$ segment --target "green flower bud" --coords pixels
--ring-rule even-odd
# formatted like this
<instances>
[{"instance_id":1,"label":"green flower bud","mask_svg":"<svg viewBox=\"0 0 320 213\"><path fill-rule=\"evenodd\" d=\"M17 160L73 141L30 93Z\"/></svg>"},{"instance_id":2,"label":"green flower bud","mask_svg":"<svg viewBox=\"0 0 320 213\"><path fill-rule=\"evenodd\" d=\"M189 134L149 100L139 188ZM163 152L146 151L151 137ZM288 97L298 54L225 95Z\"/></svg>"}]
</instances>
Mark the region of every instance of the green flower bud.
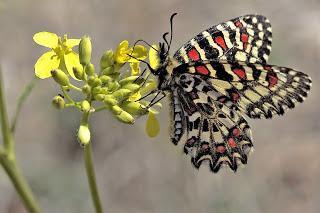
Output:
<instances>
[{"instance_id":1,"label":"green flower bud","mask_svg":"<svg viewBox=\"0 0 320 213\"><path fill-rule=\"evenodd\" d=\"M95 68L93 64L91 63L90 63L86 65L85 68L85 73L90 76L94 74L95 70Z\"/></svg>"},{"instance_id":2,"label":"green flower bud","mask_svg":"<svg viewBox=\"0 0 320 213\"><path fill-rule=\"evenodd\" d=\"M94 86L95 85L95 81L98 77L95 75L91 75L93 76L89 76L87 81L90 86Z\"/></svg>"},{"instance_id":3,"label":"green flower bud","mask_svg":"<svg viewBox=\"0 0 320 213\"><path fill-rule=\"evenodd\" d=\"M93 86L101 86L102 85L102 81L98 78L95 78L93 84Z\"/></svg>"},{"instance_id":4,"label":"green flower bud","mask_svg":"<svg viewBox=\"0 0 320 213\"><path fill-rule=\"evenodd\" d=\"M111 77L104 75L99 77L103 84L104 84L108 83L111 79Z\"/></svg>"},{"instance_id":5,"label":"green flower bud","mask_svg":"<svg viewBox=\"0 0 320 213\"><path fill-rule=\"evenodd\" d=\"M104 98L103 102L108 105L110 106L114 106L118 104L118 101L110 95L106 95Z\"/></svg>"},{"instance_id":6,"label":"green flower bud","mask_svg":"<svg viewBox=\"0 0 320 213\"><path fill-rule=\"evenodd\" d=\"M122 89L128 89L133 92L137 92L140 88L140 85L136 84L127 84L123 86Z\"/></svg>"},{"instance_id":7,"label":"green flower bud","mask_svg":"<svg viewBox=\"0 0 320 213\"><path fill-rule=\"evenodd\" d=\"M65 105L65 101L64 100L61 96L57 95L59 96L55 96L52 101L53 106L57 108L58 109L63 109Z\"/></svg>"},{"instance_id":8,"label":"green flower bud","mask_svg":"<svg viewBox=\"0 0 320 213\"><path fill-rule=\"evenodd\" d=\"M100 69L103 70L108 67L112 66L114 64L113 51L111 50L107 50L109 51L104 52L100 60Z\"/></svg>"},{"instance_id":9,"label":"green flower bud","mask_svg":"<svg viewBox=\"0 0 320 213\"><path fill-rule=\"evenodd\" d=\"M123 109L124 110L129 113L133 115L137 115L138 116L142 115L147 114L148 111L145 106L138 102L134 102L126 101L128 102L124 102L121 106Z\"/></svg>"},{"instance_id":10,"label":"green flower bud","mask_svg":"<svg viewBox=\"0 0 320 213\"><path fill-rule=\"evenodd\" d=\"M126 84L128 84L133 82L140 76L129 76L129 77L122 79L119 81L119 84L122 86Z\"/></svg>"},{"instance_id":11,"label":"green flower bud","mask_svg":"<svg viewBox=\"0 0 320 213\"><path fill-rule=\"evenodd\" d=\"M101 75L107 75L107 76L115 73L115 69L114 71L113 67L107 67L101 71Z\"/></svg>"},{"instance_id":12,"label":"green flower bud","mask_svg":"<svg viewBox=\"0 0 320 213\"><path fill-rule=\"evenodd\" d=\"M52 76L55 81L62 86L68 86L70 84L68 76L61 70L59 69L55 69L57 70L52 70L51 73Z\"/></svg>"},{"instance_id":13,"label":"green flower bud","mask_svg":"<svg viewBox=\"0 0 320 213\"><path fill-rule=\"evenodd\" d=\"M89 64L91 60L91 53L92 49L91 42L90 38L87 36L83 36L79 44L79 55L80 63L84 66Z\"/></svg>"},{"instance_id":14,"label":"green flower bud","mask_svg":"<svg viewBox=\"0 0 320 213\"><path fill-rule=\"evenodd\" d=\"M82 92L85 94L89 94L91 91L91 87L87 84L82 87Z\"/></svg>"},{"instance_id":15,"label":"green flower bud","mask_svg":"<svg viewBox=\"0 0 320 213\"><path fill-rule=\"evenodd\" d=\"M107 86L109 90L113 91L117 90L120 86L118 82L116 81L111 81L109 82L108 82Z\"/></svg>"},{"instance_id":16,"label":"green flower bud","mask_svg":"<svg viewBox=\"0 0 320 213\"><path fill-rule=\"evenodd\" d=\"M79 143L83 146L87 145L90 141L90 137L91 137L90 131L87 125L80 125L78 132L78 137Z\"/></svg>"},{"instance_id":17,"label":"green flower bud","mask_svg":"<svg viewBox=\"0 0 320 213\"><path fill-rule=\"evenodd\" d=\"M97 86L93 88L92 87L92 92L93 94L97 94L100 93L101 87L102 86Z\"/></svg>"},{"instance_id":18,"label":"green flower bud","mask_svg":"<svg viewBox=\"0 0 320 213\"><path fill-rule=\"evenodd\" d=\"M132 115L125 111L123 111L118 115L116 115L116 117L118 120L127 124L132 124L134 123L134 119Z\"/></svg>"},{"instance_id":19,"label":"green flower bud","mask_svg":"<svg viewBox=\"0 0 320 213\"><path fill-rule=\"evenodd\" d=\"M122 113L121 112L124 110L122 108L117 105L115 105L111 107L111 109L114 115L118 115Z\"/></svg>"},{"instance_id":20,"label":"green flower bud","mask_svg":"<svg viewBox=\"0 0 320 213\"><path fill-rule=\"evenodd\" d=\"M82 111L86 112L90 112L89 111L91 107L90 104L87 100L83 100L85 101L82 101L81 106Z\"/></svg>"},{"instance_id":21,"label":"green flower bud","mask_svg":"<svg viewBox=\"0 0 320 213\"><path fill-rule=\"evenodd\" d=\"M73 67L73 72L76 78L80 80L84 80L84 74L82 66L78 65L80 66Z\"/></svg>"},{"instance_id":22,"label":"green flower bud","mask_svg":"<svg viewBox=\"0 0 320 213\"><path fill-rule=\"evenodd\" d=\"M126 89L121 89L117 90L113 93L112 94L113 97L119 101L123 100L127 98L131 95L132 92L130 90Z\"/></svg>"},{"instance_id":23,"label":"green flower bud","mask_svg":"<svg viewBox=\"0 0 320 213\"><path fill-rule=\"evenodd\" d=\"M105 97L105 95L103 94L98 94L94 95L95 100L99 101L103 101Z\"/></svg>"},{"instance_id":24,"label":"green flower bud","mask_svg":"<svg viewBox=\"0 0 320 213\"><path fill-rule=\"evenodd\" d=\"M102 87L100 91L101 94L108 94L109 92L108 88L104 87Z\"/></svg>"}]
</instances>

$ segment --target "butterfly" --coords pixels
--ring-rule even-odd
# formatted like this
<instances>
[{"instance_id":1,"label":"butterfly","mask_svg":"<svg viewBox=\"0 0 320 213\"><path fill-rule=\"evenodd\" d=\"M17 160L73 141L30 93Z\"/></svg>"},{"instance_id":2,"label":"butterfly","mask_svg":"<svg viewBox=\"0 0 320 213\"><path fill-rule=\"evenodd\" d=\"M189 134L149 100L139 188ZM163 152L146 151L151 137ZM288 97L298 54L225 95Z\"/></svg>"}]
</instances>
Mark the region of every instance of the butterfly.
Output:
<instances>
[{"instance_id":1,"label":"butterfly","mask_svg":"<svg viewBox=\"0 0 320 213\"><path fill-rule=\"evenodd\" d=\"M257 119L265 118L269 119L276 115L283 115L287 109L294 108L297 103L304 101L311 87L311 79L308 75L290 68L267 64L268 59L271 51L272 33L270 22L266 17L259 15L245 15L214 26L203 31L179 48L172 57L169 53L172 40L172 21L176 13L170 17L171 34L169 43L167 38L168 32L163 35L164 42L159 42L159 48L155 49L159 63L155 68L148 65L152 74L158 77L158 94L170 94L172 117L171 140L173 144L183 143L185 153L191 155L191 162L198 169L203 162L208 162L211 171L215 173L223 166L227 166L235 172L240 165L247 164L248 155L253 150L252 133L246 117Z\"/></svg>"}]
</instances>

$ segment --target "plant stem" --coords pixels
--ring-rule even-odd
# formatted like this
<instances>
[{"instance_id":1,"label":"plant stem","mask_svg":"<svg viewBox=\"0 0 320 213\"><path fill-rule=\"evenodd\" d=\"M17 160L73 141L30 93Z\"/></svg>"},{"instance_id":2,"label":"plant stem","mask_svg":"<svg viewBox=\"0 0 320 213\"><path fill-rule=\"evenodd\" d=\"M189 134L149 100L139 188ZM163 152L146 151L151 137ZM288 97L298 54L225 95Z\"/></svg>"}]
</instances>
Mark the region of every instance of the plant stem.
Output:
<instances>
[{"instance_id":1,"label":"plant stem","mask_svg":"<svg viewBox=\"0 0 320 213\"><path fill-rule=\"evenodd\" d=\"M91 194L92 199L96 212L97 213L102 213L103 211L101 203L97 186L92 156L92 152L91 141L86 145L84 147L84 158L87 176ZM88 123L89 113L84 113L82 119L81 124L84 125L88 125Z\"/></svg>"},{"instance_id":2,"label":"plant stem","mask_svg":"<svg viewBox=\"0 0 320 213\"><path fill-rule=\"evenodd\" d=\"M8 175L26 208L29 212L36 213L40 212L39 206L35 199L31 189L25 179L21 174L19 167L17 166L14 149L14 140L9 126L8 117L3 89L3 83L1 69L0 70L0 111L2 131L3 134L4 148L0 147L0 163Z\"/></svg>"},{"instance_id":3,"label":"plant stem","mask_svg":"<svg viewBox=\"0 0 320 213\"><path fill-rule=\"evenodd\" d=\"M17 105L15 111L14 116L11 127L11 131L14 132L15 130L16 125L21 109L24 102L32 90L36 83L38 79L35 76L28 84L25 88L22 94L19 96Z\"/></svg>"}]
</instances>

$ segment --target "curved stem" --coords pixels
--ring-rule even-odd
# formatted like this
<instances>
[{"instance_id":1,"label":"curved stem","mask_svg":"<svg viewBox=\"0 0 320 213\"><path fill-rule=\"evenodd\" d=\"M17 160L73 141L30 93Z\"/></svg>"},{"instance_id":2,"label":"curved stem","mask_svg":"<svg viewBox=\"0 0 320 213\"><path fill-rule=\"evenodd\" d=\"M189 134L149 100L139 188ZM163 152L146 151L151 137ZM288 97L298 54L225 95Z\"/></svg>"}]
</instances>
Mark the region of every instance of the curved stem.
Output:
<instances>
[{"instance_id":1,"label":"curved stem","mask_svg":"<svg viewBox=\"0 0 320 213\"><path fill-rule=\"evenodd\" d=\"M1 69L0 70L0 112L2 131L3 135L4 147L0 147L0 163L8 175L26 208L29 212L36 213L40 212L39 206L35 199L30 187L25 179L22 175L18 166L17 165L15 156L14 145L14 140L9 126L8 117L3 89L3 85Z\"/></svg>"},{"instance_id":2,"label":"curved stem","mask_svg":"<svg viewBox=\"0 0 320 213\"><path fill-rule=\"evenodd\" d=\"M84 158L87 176L91 194L92 199L96 212L97 213L102 213L103 211L99 195L98 189L97 187L95 174L93 161L92 156L92 151L91 142L88 143L88 144L84 146ZM81 124L84 125L88 125L89 113L84 113L82 119Z\"/></svg>"},{"instance_id":3,"label":"curved stem","mask_svg":"<svg viewBox=\"0 0 320 213\"><path fill-rule=\"evenodd\" d=\"M25 88L23 92L18 99L17 107L16 107L13 120L11 127L11 131L14 132L15 130L16 124L19 117L20 112L23 104L26 99L31 92L36 83L38 79L35 76L28 84Z\"/></svg>"}]
</instances>

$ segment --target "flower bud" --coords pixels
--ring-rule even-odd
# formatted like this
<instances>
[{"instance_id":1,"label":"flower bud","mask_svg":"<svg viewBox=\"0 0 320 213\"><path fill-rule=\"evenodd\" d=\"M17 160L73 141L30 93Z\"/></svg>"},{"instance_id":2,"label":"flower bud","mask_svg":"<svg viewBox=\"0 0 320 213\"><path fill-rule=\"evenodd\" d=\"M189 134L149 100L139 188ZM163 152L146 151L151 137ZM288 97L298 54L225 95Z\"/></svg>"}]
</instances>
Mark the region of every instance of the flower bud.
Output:
<instances>
[{"instance_id":1,"label":"flower bud","mask_svg":"<svg viewBox=\"0 0 320 213\"><path fill-rule=\"evenodd\" d=\"M102 94L108 94L109 92L108 88L104 87L101 87L100 92Z\"/></svg>"},{"instance_id":2,"label":"flower bud","mask_svg":"<svg viewBox=\"0 0 320 213\"><path fill-rule=\"evenodd\" d=\"M120 86L118 82L116 81L111 81L109 82L108 82L107 86L109 90L113 91L117 90Z\"/></svg>"},{"instance_id":3,"label":"flower bud","mask_svg":"<svg viewBox=\"0 0 320 213\"><path fill-rule=\"evenodd\" d=\"M127 124L132 124L134 123L134 119L132 115L131 115L127 112L123 110L119 115L116 115L116 117L118 120Z\"/></svg>"},{"instance_id":4,"label":"flower bud","mask_svg":"<svg viewBox=\"0 0 320 213\"><path fill-rule=\"evenodd\" d=\"M122 86L126 84L128 84L133 82L140 76L129 76L129 77L122 79L119 81L119 84Z\"/></svg>"},{"instance_id":5,"label":"flower bud","mask_svg":"<svg viewBox=\"0 0 320 213\"><path fill-rule=\"evenodd\" d=\"M115 73L115 69L114 71L113 67L107 67L101 71L101 75L103 75L107 76L112 74Z\"/></svg>"},{"instance_id":6,"label":"flower bud","mask_svg":"<svg viewBox=\"0 0 320 213\"><path fill-rule=\"evenodd\" d=\"M126 102L125 102L121 105L122 109L129 113L133 115L137 115L138 116L146 114L148 111L145 106L138 102L134 102L128 101Z\"/></svg>"},{"instance_id":7,"label":"flower bud","mask_svg":"<svg viewBox=\"0 0 320 213\"><path fill-rule=\"evenodd\" d=\"M90 141L90 136L91 138L90 131L87 125L80 125L78 132L78 137L79 143L83 146L87 145Z\"/></svg>"},{"instance_id":8,"label":"flower bud","mask_svg":"<svg viewBox=\"0 0 320 213\"><path fill-rule=\"evenodd\" d=\"M122 113L121 112L124 110L122 108L117 105L115 105L111 107L111 109L114 115L118 115Z\"/></svg>"},{"instance_id":9,"label":"flower bud","mask_svg":"<svg viewBox=\"0 0 320 213\"><path fill-rule=\"evenodd\" d=\"M113 51L111 50L107 50L109 51L104 52L100 60L100 69L103 70L108 67L110 67L114 64Z\"/></svg>"},{"instance_id":10,"label":"flower bud","mask_svg":"<svg viewBox=\"0 0 320 213\"><path fill-rule=\"evenodd\" d=\"M84 72L82 66L78 65L80 66L73 67L73 72L76 78L80 80L84 80Z\"/></svg>"},{"instance_id":11,"label":"flower bud","mask_svg":"<svg viewBox=\"0 0 320 213\"><path fill-rule=\"evenodd\" d=\"M129 97L131 93L131 91L127 89L120 89L118 90L117 90L113 93L112 94L113 97L119 101L123 100Z\"/></svg>"},{"instance_id":12,"label":"flower bud","mask_svg":"<svg viewBox=\"0 0 320 213\"><path fill-rule=\"evenodd\" d=\"M133 92L137 92L140 88L140 85L136 84L127 84L123 86L122 89L127 89Z\"/></svg>"},{"instance_id":13,"label":"flower bud","mask_svg":"<svg viewBox=\"0 0 320 213\"><path fill-rule=\"evenodd\" d=\"M104 84L108 83L111 79L111 77L104 75L99 77L103 84Z\"/></svg>"},{"instance_id":14,"label":"flower bud","mask_svg":"<svg viewBox=\"0 0 320 213\"><path fill-rule=\"evenodd\" d=\"M85 73L90 76L94 74L95 70L94 65L91 63L90 63L86 65L85 68Z\"/></svg>"},{"instance_id":15,"label":"flower bud","mask_svg":"<svg viewBox=\"0 0 320 213\"><path fill-rule=\"evenodd\" d=\"M80 63L84 66L89 64L91 60L91 50L92 52L91 42L90 38L87 36L83 36L79 44L79 57Z\"/></svg>"},{"instance_id":16,"label":"flower bud","mask_svg":"<svg viewBox=\"0 0 320 213\"><path fill-rule=\"evenodd\" d=\"M118 104L118 101L110 95L106 95L104 98L103 102L108 105L110 106L114 106Z\"/></svg>"},{"instance_id":17,"label":"flower bud","mask_svg":"<svg viewBox=\"0 0 320 213\"><path fill-rule=\"evenodd\" d=\"M59 69L55 69L57 70L52 70L51 73L52 76L55 81L62 86L68 86L70 84L68 76L61 70Z\"/></svg>"},{"instance_id":18,"label":"flower bud","mask_svg":"<svg viewBox=\"0 0 320 213\"><path fill-rule=\"evenodd\" d=\"M94 95L95 100L99 101L103 101L105 97L105 95L103 94L98 94Z\"/></svg>"},{"instance_id":19,"label":"flower bud","mask_svg":"<svg viewBox=\"0 0 320 213\"><path fill-rule=\"evenodd\" d=\"M85 94L89 94L91 91L91 87L87 84L82 87L82 92Z\"/></svg>"},{"instance_id":20,"label":"flower bud","mask_svg":"<svg viewBox=\"0 0 320 213\"><path fill-rule=\"evenodd\" d=\"M98 78L95 78L93 84L93 86L97 87L95 86L101 86L102 85L102 81Z\"/></svg>"},{"instance_id":21,"label":"flower bud","mask_svg":"<svg viewBox=\"0 0 320 213\"><path fill-rule=\"evenodd\" d=\"M93 88L92 89L92 93L95 94L99 94L101 89L101 86L97 86Z\"/></svg>"},{"instance_id":22,"label":"flower bud","mask_svg":"<svg viewBox=\"0 0 320 213\"><path fill-rule=\"evenodd\" d=\"M81 106L81 110L85 112L89 112L90 108L91 108L90 104L87 100L83 100L85 101L82 101Z\"/></svg>"},{"instance_id":23,"label":"flower bud","mask_svg":"<svg viewBox=\"0 0 320 213\"><path fill-rule=\"evenodd\" d=\"M55 96L52 101L53 106L57 108L58 109L63 109L65 105L65 101L64 100L61 96L57 95L59 96Z\"/></svg>"}]
</instances>

